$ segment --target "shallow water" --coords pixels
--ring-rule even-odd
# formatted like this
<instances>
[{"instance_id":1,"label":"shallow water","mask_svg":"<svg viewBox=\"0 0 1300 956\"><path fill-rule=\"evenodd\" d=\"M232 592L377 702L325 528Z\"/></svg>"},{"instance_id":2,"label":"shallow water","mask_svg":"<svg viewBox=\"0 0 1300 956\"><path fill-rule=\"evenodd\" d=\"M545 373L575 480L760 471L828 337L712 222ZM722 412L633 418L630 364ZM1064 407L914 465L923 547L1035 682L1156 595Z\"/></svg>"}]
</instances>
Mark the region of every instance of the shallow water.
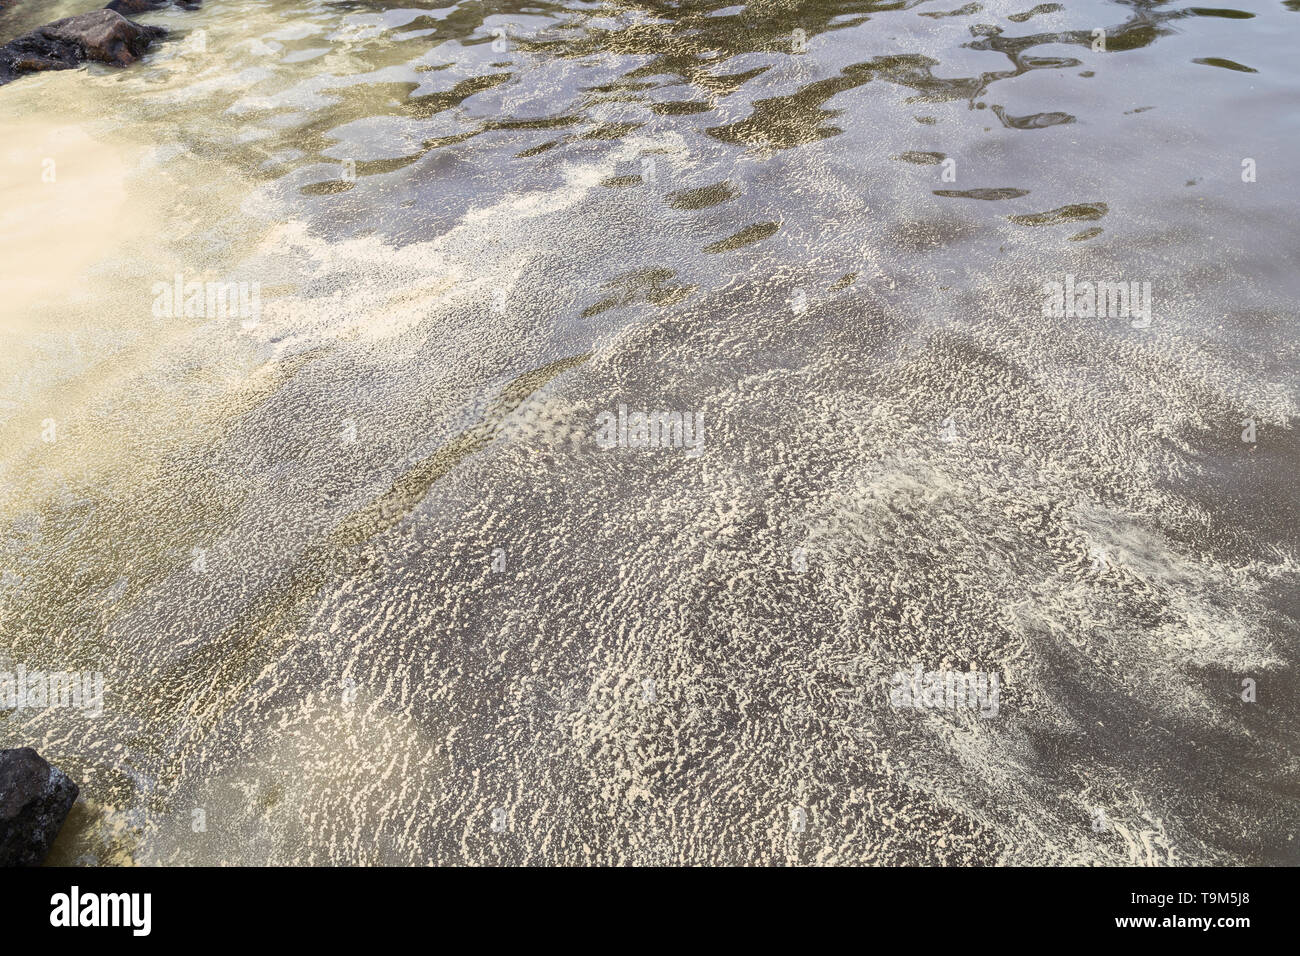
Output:
<instances>
[{"instance_id":1,"label":"shallow water","mask_svg":"<svg viewBox=\"0 0 1300 956\"><path fill-rule=\"evenodd\" d=\"M0 89L0 337L1 668L104 673L103 714L69 708L0 710L0 746L34 745L83 784L56 861L167 863L1297 863L1297 472L1297 81L1295 4L1255 0L1229 10L1146 3L444 4L209 2L139 18L174 30L141 64L29 76ZM892 675L917 665L1000 674L998 716L890 707ZM620 405L700 414L703 449L600 450L595 420ZM1151 319L1044 316L1043 284L1065 278L1151 283ZM187 282L244 282L258 308L215 318L160 307L176 276ZM4 38L84 6L20 3L0 17Z\"/></svg>"}]
</instances>

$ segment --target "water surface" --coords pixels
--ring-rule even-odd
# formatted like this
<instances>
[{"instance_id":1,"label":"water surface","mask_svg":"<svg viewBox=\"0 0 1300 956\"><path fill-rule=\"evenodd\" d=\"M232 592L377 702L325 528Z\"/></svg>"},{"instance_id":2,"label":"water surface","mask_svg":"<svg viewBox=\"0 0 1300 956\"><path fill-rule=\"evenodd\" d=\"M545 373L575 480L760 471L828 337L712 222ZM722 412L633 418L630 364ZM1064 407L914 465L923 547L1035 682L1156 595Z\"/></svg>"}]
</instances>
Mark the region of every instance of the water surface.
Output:
<instances>
[{"instance_id":1,"label":"water surface","mask_svg":"<svg viewBox=\"0 0 1300 956\"><path fill-rule=\"evenodd\" d=\"M0 746L34 745L80 781L85 799L57 849L61 863L1297 863L1297 575L1297 79L1294 4L1256 0L1227 9L1135 2L432 3L209 2L141 17L174 31L137 65L33 75L1 88L0 402L0 665L105 673L106 710L0 710ZM890 679L917 664L1000 673L999 716L890 708ZM599 450L594 421L620 404L701 414L705 452ZM1151 283L1152 319L1043 316L1043 284L1065 278ZM257 284L257 316L158 315L158 293L175 279ZM84 6L20 3L0 16L4 38Z\"/></svg>"}]
</instances>

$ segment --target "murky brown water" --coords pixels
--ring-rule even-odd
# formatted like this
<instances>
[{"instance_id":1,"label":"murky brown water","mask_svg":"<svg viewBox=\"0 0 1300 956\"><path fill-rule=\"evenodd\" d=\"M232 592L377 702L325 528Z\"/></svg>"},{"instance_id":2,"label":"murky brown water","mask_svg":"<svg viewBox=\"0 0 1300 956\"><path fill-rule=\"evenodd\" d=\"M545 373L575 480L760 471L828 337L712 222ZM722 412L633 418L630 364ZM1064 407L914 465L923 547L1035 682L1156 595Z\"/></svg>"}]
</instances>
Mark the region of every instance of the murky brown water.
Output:
<instances>
[{"instance_id":1,"label":"murky brown water","mask_svg":"<svg viewBox=\"0 0 1300 956\"><path fill-rule=\"evenodd\" d=\"M57 861L168 863L1297 863L1297 320L1296 5L1258 0L1228 10L1146 3L443 4L208 2L205 9L147 15L175 32L138 65L30 76L0 89L0 572L0 670L102 672L104 709L0 709L0 746L33 745L81 781L84 800L58 846ZM889 706L892 676L916 665L1000 674L998 715ZM700 415L703 450L601 450L596 417L620 406ZM1044 283L1150 282L1150 316L1044 315ZM0 16L4 38L85 5L20 3ZM214 317L191 283L235 283L231 314Z\"/></svg>"}]
</instances>

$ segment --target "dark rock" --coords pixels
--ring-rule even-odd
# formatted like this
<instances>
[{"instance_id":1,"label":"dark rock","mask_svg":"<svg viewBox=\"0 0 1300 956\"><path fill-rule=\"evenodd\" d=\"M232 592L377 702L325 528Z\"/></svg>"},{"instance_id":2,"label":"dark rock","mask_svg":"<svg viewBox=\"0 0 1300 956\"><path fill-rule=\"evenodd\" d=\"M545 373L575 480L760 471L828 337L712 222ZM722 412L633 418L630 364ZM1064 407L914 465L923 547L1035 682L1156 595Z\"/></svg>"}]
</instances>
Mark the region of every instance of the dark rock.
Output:
<instances>
[{"instance_id":1,"label":"dark rock","mask_svg":"<svg viewBox=\"0 0 1300 956\"><path fill-rule=\"evenodd\" d=\"M31 748L0 750L0 867L35 866L44 860L79 792L77 785L62 772L48 763Z\"/></svg>"},{"instance_id":2,"label":"dark rock","mask_svg":"<svg viewBox=\"0 0 1300 956\"><path fill-rule=\"evenodd\" d=\"M138 24L111 10L100 10L63 19L47 24L19 37L0 48L0 83L7 82L22 74L38 71L72 68L89 59L125 66L141 57L152 41L166 33L162 28Z\"/></svg>"},{"instance_id":3,"label":"dark rock","mask_svg":"<svg viewBox=\"0 0 1300 956\"><path fill-rule=\"evenodd\" d=\"M189 10L198 9L201 5L201 0L113 0L103 8L114 11L126 16L139 14L173 5Z\"/></svg>"},{"instance_id":4,"label":"dark rock","mask_svg":"<svg viewBox=\"0 0 1300 956\"><path fill-rule=\"evenodd\" d=\"M124 16L139 14L162 8L169 5L170 0L114 0L103 8L114 11Z\"/></svg>"}]
</instances>

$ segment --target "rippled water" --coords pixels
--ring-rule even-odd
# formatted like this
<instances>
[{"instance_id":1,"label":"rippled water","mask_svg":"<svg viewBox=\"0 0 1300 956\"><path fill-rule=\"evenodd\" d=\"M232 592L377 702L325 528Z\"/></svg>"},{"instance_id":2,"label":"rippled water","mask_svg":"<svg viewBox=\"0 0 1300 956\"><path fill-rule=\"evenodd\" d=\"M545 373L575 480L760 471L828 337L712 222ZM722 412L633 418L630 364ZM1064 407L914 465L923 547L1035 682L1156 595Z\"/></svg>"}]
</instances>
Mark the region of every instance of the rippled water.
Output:
<instances>
[{"instance_id":1,"label":"rippled water","mask_svg":"<svg viewBox=\"0 0 1300 956\"><path fill-rule=\"evenodd\" d=\"M1297 232L1297 4L1257 0L1228 9L1136 2L511 3L209 2L140 17L174 32L139 64L29 76L0 89L0 437L0 667L104 673L103 715L66 708L0 711L0 746L33 745L83 783L57 861L169 863L1297 863L1297 771ZM999 715L890 708L890 680L915 664L1001 674ZM704 452L600 450L593 423L622 404L702 415ZM1043 315L1043 284L1065 278L1151 283L1152 321ZM261 308L236 316L168 315L158 295L180 281L249 283ZM0 16L4 39L85 5L19 3Z\"/></svg>"}]
</instances>

